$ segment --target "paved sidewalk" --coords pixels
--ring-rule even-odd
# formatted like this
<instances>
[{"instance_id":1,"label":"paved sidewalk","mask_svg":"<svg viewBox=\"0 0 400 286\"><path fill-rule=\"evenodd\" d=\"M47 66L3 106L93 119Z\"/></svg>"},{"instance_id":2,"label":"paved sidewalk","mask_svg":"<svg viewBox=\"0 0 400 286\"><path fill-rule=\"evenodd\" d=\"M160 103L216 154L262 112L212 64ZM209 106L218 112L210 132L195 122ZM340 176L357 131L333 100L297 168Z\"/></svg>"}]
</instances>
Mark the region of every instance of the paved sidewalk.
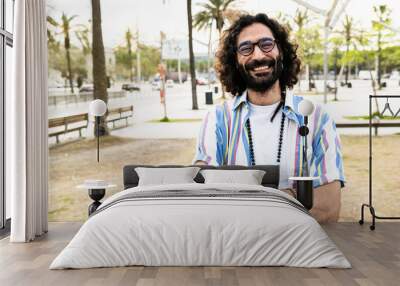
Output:
<instances>
[{"instance_id":1,"label":"paved sidewalk","mask_svg":"<svg viewBox=\"0 0 400 286\"><path fill-rule=\"evenodd\" d=\"M190 83L187 82L167 89L166 101L167 103L167 117L173 120L178 119L195 119L194 121L188 122L179 122L163 123L153 122L164 117L163 108L160 102L159 91L151 89L150 85L143 85L140 92L129 93L126 98L112 99L108 103L111 108L130 105L134 105L134 115L128 127L123 127L124 122L118 122L122 128L110 131L112 135L130 138L143 138L158 139L163 138L167 139L176 138L197 138L202 119L208 110L212 109L214 105L205 105L205 92L209 88L206 86L198 86L197 90L199 110L191 110L192 104ZM333 95L329 93L328 102L324 107L336 122L350 122L343 116L356 115L368 115L368 97L372 92L371 83L367 81L358 80L353 82L353 88L338 87L338 97L339 101L333 101ZM87 112L89 102L85 103L62 105L55 107L49 107L49 118L82 112ZM350 129L339 129L340 134L368 134L368 128L352 128ZM382 94L400 94L400 88L396 82L390 82L387 89L379 92ZM302 92L297 91L296 94L302 95L315 102L323 104L323 94L316 95L308 94L305 90ZM395 128L382 128L378 130L380 135L400 132ZM393 100L392 105L394 110L400 109L400 100ZM89 139L93 133L93 124L91 123L87 132ZM322 91L322 81L317 81L317 88ZM380 101L380 108L382 111L385 101ZM216 99L218 95L214 95L214 104L216 103Z\"/></svg>"}]
</instances>

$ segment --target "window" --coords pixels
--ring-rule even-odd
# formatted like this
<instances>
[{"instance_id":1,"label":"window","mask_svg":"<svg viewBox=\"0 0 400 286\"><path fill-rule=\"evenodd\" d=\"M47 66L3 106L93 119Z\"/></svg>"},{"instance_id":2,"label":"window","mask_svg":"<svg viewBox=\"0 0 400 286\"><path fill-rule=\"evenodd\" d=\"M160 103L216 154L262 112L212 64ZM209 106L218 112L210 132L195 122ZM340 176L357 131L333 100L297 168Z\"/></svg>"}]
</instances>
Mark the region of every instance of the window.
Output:
<instances>
[{"instance_id":1,"label":"window","mask_svg":"<svg viewBox=\"0 0 400 286\"><path fill-rule=\"evenodd\" d=\"M75 1L72 6L69 1L47 0L48 64L49 71L48 86L49 149L49 190L48 195L49 221L85 221L88 215L87 208L92 202L85 190L75 191L77 186L88 180L96 179L105 180L117 186L106 191L106 197L123 189L122 174L123 166L131 163L150 164L190 164L195 152L195 139L182 139L154 140L153 135L169 137L174 135L174 129L179 135L182 129L181 124L165 124L163 108L160 108L160 81L157 69L161 58L161 43L166 42L164 33L155 32L156 41L146 40L154 37L147 33L139 34L140 28L146 23L138 24L149 17L142 17L144 11L138 12L138 2L142 6L143 1L126 1L123 7L116 7L112 1L101 1L101 27L93 28L91 5L84 1ZM164 55L175 84L166 84L168 97L180 95L186 103L178 106L184 115L190 104L191 97L185 96L191 89L190 85L179 85L179 75L181 70L181 80L188 79L189 63L183 59L186 49L187 40L178 40L162 47L172 47ZM100 160L97 164L97 147L92 116L88 116L89 106L94 97L93 68L96 73L107 73L103 87L108 87L106 92L99 95L108 103L108 114L106 118L109 134L100 138ZM94 60L92 56L92 47L100 48L99 40L100 34L103 41L106 69L101 65L93 67ZM156 5L145 5L161 19L155 25L162 27L165 19L161 16L168 14L161 1ZM198 127L193 128L196 137L201 118L180 118L178 122L194 122ZM177 5L168 11L178 13L179 1L171 1ZM138 19L137 27L131 27L132 19ZM182 46L179 56L176 51L177 45ZM185 159L181 160L176 154L184 154ZM167 100L169 107L177 104ZM148 124L161 129L146 128ZM137 140L138 134L145 137ZM116 17L119 24L115 26ZM76 123L67 124L68 121Z\"/></svg>"},{"instance_id":2,"label":"window","mask_svg":"<svg viewBox=\"0 0 400 286\"><path fill-rule=\"evenodd\" d=\"M6 192L5 183L5 105L5 99L7 94L11 92L11 80L12 58L13 36L14 4L14 0L0 0L0 164L0 237L4 232L9 231L10 215L10 194Z\"/></svg>"},{"instance_id":3,"label":"window","mask_svg":"<svg viewBox=\"0 0 400 286\"><path fill-rule=\"evenodd\" d=\"M2 27L5 27L5 30L11 33L13 33L13 29L14 13L14 0L5 0L5 6L4 8L6 16L5 19L5 25Z\"/></svg>"}]
</instances>

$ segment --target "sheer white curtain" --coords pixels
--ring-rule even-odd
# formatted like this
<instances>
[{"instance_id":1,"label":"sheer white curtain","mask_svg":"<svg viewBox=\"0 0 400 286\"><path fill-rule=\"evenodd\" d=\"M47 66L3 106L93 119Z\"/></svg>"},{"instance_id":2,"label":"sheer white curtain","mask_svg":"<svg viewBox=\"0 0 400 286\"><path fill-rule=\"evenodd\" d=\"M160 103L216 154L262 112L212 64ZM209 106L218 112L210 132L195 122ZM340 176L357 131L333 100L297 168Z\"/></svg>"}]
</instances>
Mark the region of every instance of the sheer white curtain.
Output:
<instances>
[{"instance_id":1,"label":"sheer white curtain","mask_svg":"<svg viewBox=\"0 0 400 286\"><path fill-rule=\"evenodd\" d=\"M6 114L6 163L8 170L6 177L7 185L11 190L11 233L10 242L28 242L47 231L48 225L47 217L48 203L48 141L47 136L48 129L47 106L47 44L45 0L15 0L14 40L13 57L14 62L13 77L13 91L10 97L6 98L7 109Z\"/></svg>"}]
</instances>

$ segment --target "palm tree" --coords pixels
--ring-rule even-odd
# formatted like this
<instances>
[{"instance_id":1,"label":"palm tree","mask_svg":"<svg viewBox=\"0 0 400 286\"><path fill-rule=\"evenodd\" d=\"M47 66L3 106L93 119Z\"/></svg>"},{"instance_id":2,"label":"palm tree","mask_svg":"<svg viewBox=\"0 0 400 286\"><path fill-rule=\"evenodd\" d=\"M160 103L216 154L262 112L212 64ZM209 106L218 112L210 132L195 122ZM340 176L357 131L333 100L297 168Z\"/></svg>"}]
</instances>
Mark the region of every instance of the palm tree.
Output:
<instances>
[{"instance_id":1,"label":"palm tree","mask_svg":"<svg viewBox=\"0 0 400 286\"><path fill-rule=\"evenodd\" d=\"M226 18L226 13L229 13L229 7L235 0L210 0L206 3L198 4L204 9L196 14L194 18L194 26L198 29L203 29L208 26L212 27L212 23L215 21L219 36L219 39L221 39L222 31ZM222 87L222 98L226 98L225 97L224 89Z\"/></svg>"},{"instance_id":2,"label":"palm tree","mask_svg":"<svg viewBox=\"0 0 400 286\"><path fill-rule=\"evenodd\" d=\"M232 23L236 22L242 15L246 14L247 13L243 10L235 9L226 9L223 14L223 15L227 21L227 22Z\"/></svg>"},{"instance_id":3,"label":"palm tree","mask_svg":"<svg viewBox=\"0 0 400 286\"><path fill-rule=\"evenodd\" d=\"M210 74L209 69L210 69L211 47L211 39L213 23L215 19L209 14L207 13L210 11L202 11L195 15L194 20L194 27L200 30L204 29L209 28L208 54L208 61L207 70L209 74L209 79L208 79L210 82ZM239 10L228 9L226 8L221 14L223 17L222 21L223 23L224 19L231 23L232 23L238 19L243 13L243 11ZM222 27L217 31L219 32L219 36L221 36L221 31ZM215 21L216 22L218 23L218 21Z\"/></svg>"},{"instance_id":4,"label":"palm tree","mask_svg":"<svg viewBox=\"0 0 400 286\"><path fill-rule=\"evenodd\" d=\"M379 5L373 7L374 12L377 20L373 20L372 23L373 28L377 33L377 55L376 53L377 61L377 75L378 87L380 90L381 86L381 73L382 43L383 31L391 24L390 13L391 15L391 10L385 5Z\"/></svg>"},{"instance_id":5,"label":"palm tree","mask_svg":"<svg viewBox=\"0 0 400 286\"><path fill-rule=\"evenodd\" d=\"M198 5L204 8L203 10L196 14L194 18L194 26L201 29L209 25L210 22L215 21L217 30L221 39L222 29L225 23L226 18L225 13L229 11L229 6L237 0L209 0L208 3L202 3Z\"/></svg>"},{"instance_id":6,"label":"palm tree","mask_svg":"<svg viewBox=\"0 0 400 286\"><path fill-rule=\"evenodd\" d=\"M103 100L107 105L107 82L106 69L104 47L103 42L101 22L101 13L100 0L91 0L92 6L92 42L93 72L94 98ZM102 116L100 124L100 136L108 135L108 131L107 124L105 120L105 116Z\"/></svg>"},{"instance_id":7,"label":"palm tree","mask_svg":"<svg viewBox=\"0 0 400 286\"><path fill-rule=\"evenodd\" d=\"M128 29L125 34L125 38L128 52L129 73L130 81L133 82L133 75L132 68L133 70L132 59L132 46L131 41L133 38L133 36L129 29Z\"/></svg>"},{"instance_id":8,"label":"palm tree","mask_svg":"<svg viewBox=\"0 0 400 286\"><path fill-rule=\"evenodd\" d=\"M189 43L189 49L190 71L191 76L192 96L192 109L194 110L198 110L197 96L196 83L195 62L193 48L193 38L192 34L193 28L192 9L191 0L187 0L187 11L188 21Z\"/></svg>"},{"instance_id":9,"label":"palm tree","mask_svg":"<svg viewBox=\"0 0 400 286\"><path fill-rule=\"evenodd\" d=\"M67 63L68 73L68 77L70 84L71 92L74 93L73 84L73 79L71 63L70 50L70 35L69 37L70 29L70 24L71 22L77 15L72 16L68 18L64 12L62 15L62 29L64 36L64 45L66 53Z\"/></svg>"},{"instance_id":10,"label":"palm tree","mask_svg":"<svg viewBox=\"0 0 400 286\"><path fill-rule=\"evenodd\" d=\"M61 28L61 31L64 37L64 45L66 54L67 64L67 73L68 71L67 77L69 81L71 92L74 93L73 83L73 79L71 63L70 48L70 37L71 23L73 19L77 17L77 15L72 15L74 16L69 17L64 13L63 12L61 19L61 23L59 23L53 18L49 16L47 18L48 23L49 23L55 27L57 27Z\"/></svg>"},{"instance_id":11,"label":"palm tree","mask_svg":"<svg viewBox=\"0 0 400 286\"><path fill-rule=\"evenodd\" d=\"M56 36L56 31L50 30L48 26L47 31L47 41L49 49L50 47L55 49L58 50L60 46L60 43L57 41ZM51 25L57 27L58 24L56 22L51 16L47 16L47 22Z\"/></svg>"},{"instance_id":12,"label":"palm tree","mask_svg":"<svg viewBox=\"0 0 400 286\"><path fill-rule=\"evenodd\" d=\"M345 40L346 50L346 54L347 64L345 76L345 82L346 86L348 85L348 81L350 69L350 61L347 59L349 54L350 46L354 38L353 32L354 28L354 22L353 18L347 15L346 15L345 19L343 23L343 31Z\"/></svg>"}]
</instances>

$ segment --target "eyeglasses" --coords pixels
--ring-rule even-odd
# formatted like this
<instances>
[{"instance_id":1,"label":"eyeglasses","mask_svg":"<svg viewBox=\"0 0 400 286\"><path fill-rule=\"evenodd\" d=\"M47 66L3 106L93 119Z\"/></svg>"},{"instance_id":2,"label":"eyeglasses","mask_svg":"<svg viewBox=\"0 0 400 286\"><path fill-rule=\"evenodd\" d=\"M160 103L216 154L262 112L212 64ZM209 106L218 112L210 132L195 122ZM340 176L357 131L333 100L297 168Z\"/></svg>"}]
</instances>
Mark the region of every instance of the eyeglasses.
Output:
<instances>
[{"instance_id":1,"label":"eyeglasses","mask_svg":"<svg viewBox=\"0 0 400 286\"><path fill-rule=\"evenodd\" d=\"M269 52L275 47L276 41L275 39L267 37L259 39L257 42L246 41L239 44L237 48L237 52L243 56L247 56L251 55L254 51L255 45L257 45L260 49L262 51L265 53Z\"/></svg>"}]
</instances>

